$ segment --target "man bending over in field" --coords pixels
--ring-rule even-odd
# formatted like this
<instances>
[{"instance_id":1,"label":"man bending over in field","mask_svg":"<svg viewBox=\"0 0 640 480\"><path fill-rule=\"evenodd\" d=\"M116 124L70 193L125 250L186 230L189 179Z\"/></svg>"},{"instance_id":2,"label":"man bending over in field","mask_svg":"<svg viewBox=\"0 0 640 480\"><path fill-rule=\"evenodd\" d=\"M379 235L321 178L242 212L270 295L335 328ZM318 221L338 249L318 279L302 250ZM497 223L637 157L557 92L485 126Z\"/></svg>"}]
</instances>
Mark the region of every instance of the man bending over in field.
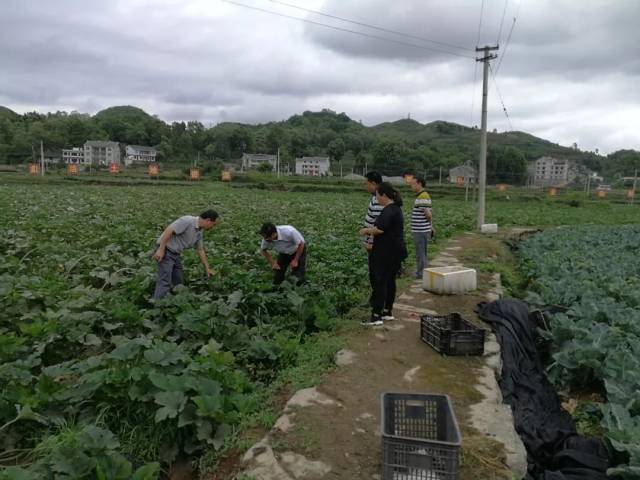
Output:
<instances>
[{"instance_id":1,"label":"man bending over in field","mask_svg":"<svg viewBox=\"0 0 640 480\"><path fill-rule=\"evenodd\" d=\"M272 223L264 223L259 232L263 239L261 243L261 253L266 259L274 271L274 284L280 284L284 279L286 270L290 264L292 273L297 279L297 284L301 286L305 281L306 263L306 249L304 239L299 231L293 227L288 225L283 225L277 226ZM277 261L273 259L268 250L273 247L278 253Z\"/></svg>"},{"instance_id":2,"label":"man bending over in field","mask_svg":"<svg viewBox=\"0 0 640 480\"><path fill-rule=\"evenodd\" d=\"M156 278L156 286L152 299L159 299L163 297L175 286L182 283L182 269L181 254L183 250L196 247L197 253L208 277L214 274L209 266L203 243L203 235L202 230L211 230L218 222L218 213L213 210L207 210L196 217L188 215L180 217L168 226L158 238L156 242L157 248L152 258L158 262L158 268Z\"/></svg>"}]
</instances>

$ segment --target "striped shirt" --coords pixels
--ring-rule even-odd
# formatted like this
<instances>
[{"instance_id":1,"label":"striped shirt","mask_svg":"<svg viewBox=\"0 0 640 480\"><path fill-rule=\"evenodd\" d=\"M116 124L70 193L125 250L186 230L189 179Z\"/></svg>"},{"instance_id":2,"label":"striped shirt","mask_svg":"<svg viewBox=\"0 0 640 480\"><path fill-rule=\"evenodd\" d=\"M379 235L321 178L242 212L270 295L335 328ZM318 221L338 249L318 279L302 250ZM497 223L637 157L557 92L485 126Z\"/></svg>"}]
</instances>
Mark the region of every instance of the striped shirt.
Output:
<instances>
[{"instance_id":1,"label":"striped shirt","mask_svg":"<svg viewBox=\"0 0 640 480\"><path fill-rule=\"evenodd\" d=\"M431 212L432 201L430 196L426 191L422 190L416 197L412 211L411 222L411 229L412 233L429 233L432 229L430 220L425 216L425 212Z\"/></svg>"},{"instance_id":2,"label":"striped shirt","mask_svg":"<svg viewBox=\"0 0 640 480\"><path fill-rule=\"evenodd\" d=\"M383 206L378 203L375 193L370 200L363 224L363 228L369 228L373 227L375 222L377 218L383 210ZM373 244L373 235L368 235L363 237L363 243L371 245Z\"/></svg>"}]
</instances>

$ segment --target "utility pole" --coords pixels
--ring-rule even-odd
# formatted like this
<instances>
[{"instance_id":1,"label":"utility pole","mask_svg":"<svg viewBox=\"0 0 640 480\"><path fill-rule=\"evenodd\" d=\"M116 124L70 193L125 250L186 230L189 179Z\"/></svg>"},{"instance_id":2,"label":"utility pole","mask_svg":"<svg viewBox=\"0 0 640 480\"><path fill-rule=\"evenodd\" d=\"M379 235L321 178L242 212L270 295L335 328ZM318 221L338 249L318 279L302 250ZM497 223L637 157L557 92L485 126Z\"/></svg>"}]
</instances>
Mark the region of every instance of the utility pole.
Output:
<instances>
[{"instance_id":1,"label":"utility pole","mask_svg":"<svg viewBox=\"0 0 640 480\"><path fill-rule=\"evenodd\" d=\"M481 57L475 60L483 63L483 87L482 106L481 129L480 146L479 169L479 178L477 222L477 227L479 230L485 221L485 202L486 180L486 165L487 143L487 107L488 85L489 61L498 57L488 52L498 50L499 46L497 45L493 47L487 46L480 48L476 46L476 52L483 52Z\"/></svg>"},{"instance_id":2,"label":"utility pole","mask_svg":"<svg viewBox=\"0 0 640 480\"><path fill-rule=\"evenodd\" d=\"M277 178L281 177L280 176L280 151L279 146L277 150L276 166Z\"/></svg>"},{"instance_id":3,"label":"utility pole","mask_svg":"<svg viewBox=\"0 0 640 480\"><path fill-rule=\"evenodd\" d=\"M638 170L636 169L634 173L634 178L633 187L633 194L631 198L631 203L633 206L636 191L636 187L638 174Z\"/></svg>"},{"instance_id":4,"label":"utility pole","mask_svg":"<svg viewBox=\"0 0 640 480\"><path fill-rule=\"evenodd\" d=\"M588 174L587 181L586 194L588 198L590 191L590 187L591 175Z\"/></svg>"},{"instance_id":5,"label":"utility pole","mask_svg":"<svg viewBox=\"0 0 640 480\"><path fill-rule=\"evenodd\" d=\"M44 156L43 143L41 140L41 176L44 176L45 174L45 167Z\"/></svg>"},{"instance_id":6,"label":"utility pole","mask_svg":"<svg viewBox=\"0 0 640 480\"><path fill-rule=\"evenodd\" d=\"M442 166L440 166L439 169L439 185L443 184L442 183Z\"/></svg>"}]
</instances>

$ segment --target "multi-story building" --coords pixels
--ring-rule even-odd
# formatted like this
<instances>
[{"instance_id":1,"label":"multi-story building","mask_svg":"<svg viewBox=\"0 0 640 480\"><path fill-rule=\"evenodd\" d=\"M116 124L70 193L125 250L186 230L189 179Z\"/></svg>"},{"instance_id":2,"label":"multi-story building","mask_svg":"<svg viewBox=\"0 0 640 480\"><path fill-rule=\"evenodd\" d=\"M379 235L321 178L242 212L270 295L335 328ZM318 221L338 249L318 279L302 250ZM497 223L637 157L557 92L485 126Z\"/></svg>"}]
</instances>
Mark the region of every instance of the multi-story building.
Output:
<instances>
[{"instance_id":1,"label":"multi-story building","mask_svg":"<svg viewBox=\"0 0 640 480\"><path fill-rule=\"evenodd\" d=\"M330 163L329 157L302 157L295 159L295 173L298 175L312 176L329 175Z\"/></svg>"},{"instance_id":2,"label":"multi-story building","mask_svg":"<svg viewBox=\"0 0 640 480\"><path fill-rule=\"evenodd\" d=\"M84 145L84 153L85 163L96 165L108 165L112 163L119 164L121 163L121 155L119 143L111 141L87 141Z\"/></svg>"},{"instance_id":3,"label":"multi-story building","mask_svg":"<svg viewBox=\"0 0 640 480\"><path fill-rule=\"evenodd\" d=\"M63 149L62 154L63 162L66 164L85 164L84 149L83 147L74 147L70 149Z\"/></svg>"},{"instance_id":4,"label":"multi-story building","mask_svg":"<svg viewBox=\"0 0 640 480\"><path fill-rule=\"evenodd\" d=\"M152 163L156 161L157 151L153 147L133 145L127 145L125 151L125 164L130 165L134 163Z\"/></svg>"},{"instance_id":5,"label":"multi-story building","mask_svg":"<svg viewBox=\"0 0 640 480\"><path fill-rule=\"evenodd\" d=\"M551 157L544 156L536 159L533 174L535 186L565 186L570 182L569 175L570 165L568 160L564 159L558 159Z\"/></svg>"},{"instance_id":6,"label":"multi-story building","mask_svg":"<svg viewBox=\"0 0 640 480\"><path fill-rule=\"evenodd\" d=\"M276 155L257 153L259 154L253 154L243 153L241 161L242 169L244 171L253 169L257 168L260 164L268 163L272 168L275 172L276 167L277 157Z\"/></svg>"}]
</instances>

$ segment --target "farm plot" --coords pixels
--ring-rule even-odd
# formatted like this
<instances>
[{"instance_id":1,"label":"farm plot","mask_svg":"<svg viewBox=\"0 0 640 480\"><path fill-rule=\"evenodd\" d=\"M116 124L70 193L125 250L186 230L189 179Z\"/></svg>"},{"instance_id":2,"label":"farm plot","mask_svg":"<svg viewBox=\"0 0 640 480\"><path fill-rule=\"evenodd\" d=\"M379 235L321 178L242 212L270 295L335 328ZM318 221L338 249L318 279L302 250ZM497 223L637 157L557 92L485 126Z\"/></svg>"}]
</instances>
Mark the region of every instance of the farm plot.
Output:
<instances>
[{"instance_id":1,"label":"farm plot","mask_svg":"<svg viewBox=\"0 0 640 480\"><path fill-rule=\"evenodd\" d=\"M614 453L614 459L619 465L608 472L613 478L636 478L640 469L640 259L640 226L588 226L558 228L532 237L522 245L521 252L527 274L532 280L530 300L540 305L554 305L559 312L552 316L549 328L544 334L551 343L553 355L549 371L550 378L560 389L602 392L607 400L595 414L601 417L601 425Z\"/></svg>"},{"instance_id":2,"label":"farm plot","mask_svg":"<svg viewBox=\"0 0 640 480\"><path fill-rule=\"evenodd\" d=\"M313 333L331 329L337 319L361 299L367 271L356 233L365 199L356 195L326 204L327 196L309 195L288 198L269 192L232 193L228 188L186 187L180 188L56 187L43 185L15 187L4 193L0 266L0 422L3 438L2 463L31 463L30 478L57 472L77 479L96 471L109 472L104 478L127 478L132 462L169 461L179 453L196 454L207 446L219 448L242 418L260 409L265 387L276 378L279 371L294 363L305 342L313 341ZM154 265L150 258L155 237L173 218L213 207L224 217L220 226L204 236L216 277L207 281L194 254L185 254L185 286L154 307L147 302L154 284ZM307 238L310 262L310 285L295 290L290 284L274 291L269 270L257 252L259 223L268 220L297 225Z\"/></svg>"},{"instance_id":3,"label":"farm plot","mask_svg":"<svg viewBox=\"0 0 640 480\"><path fill-rule=\"evenodd\" d=\"M357 234L368 199L366 193L325 194L238 190L221 185L137 187L26 184L6 186L0 193L3 213L0 240L0 422L3 437L0 465L21 465L22 469L4 470L5 475L49 478L53 474L81 478L101 472L105 478L129 478L138 466L149 462L136 478L153 478L160 465L181 454L198 455L205 449L220 449L246 418L263 409L267 390L282 370L296 364L317 335L330 332L343 315L365 298L368 287L365 256ZM153 289L155 267L150 258L155 238L167 224L182 214L196 214L210 207L220 211L222 223L204 236L215 278L206 279L194 253L185 253L185 285L155 306L147 301ZM279 290L271 286L271 271L258 253L260 223L266 221L295 224L305 236L309 253L309 285L297 289L286 283ZM441 206L449 220L439 233L444 236L467 225L472 212Z\"/></svg>"}]
</instances>

